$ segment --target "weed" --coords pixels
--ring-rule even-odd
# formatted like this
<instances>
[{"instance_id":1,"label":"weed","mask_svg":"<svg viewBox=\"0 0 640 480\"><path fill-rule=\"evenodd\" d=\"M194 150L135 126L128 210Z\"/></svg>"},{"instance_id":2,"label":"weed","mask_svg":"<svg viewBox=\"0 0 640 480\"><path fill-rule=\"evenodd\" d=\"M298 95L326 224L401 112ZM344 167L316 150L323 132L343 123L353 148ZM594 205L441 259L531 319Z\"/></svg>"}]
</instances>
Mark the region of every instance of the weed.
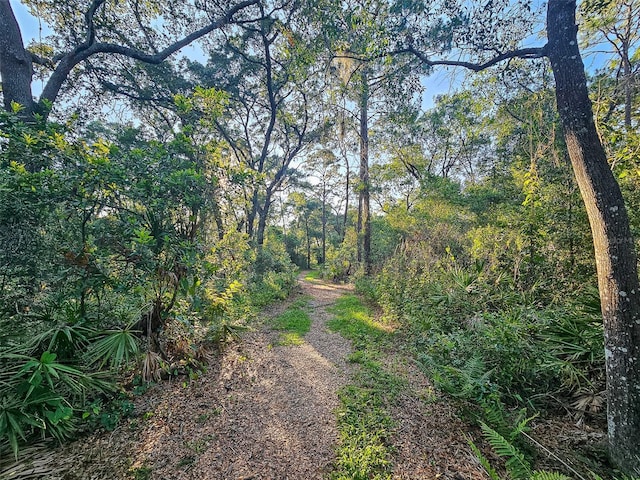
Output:
<instances>
[{"instance_id":1,"label":"weed","mask_svg":"<svg viewBox=\"0 0 640 480\"><path fill-rule=\"evenodd\" d=\"M130 469L130 472L134 480L148 480L151 476L152 472L152 468L148 466L144 465L143 466L135 468Z\"/></svg>"},{"instance_id":2,"label":"weed","mask_svg":"<svg viewBox=\"0 0 640 480\"><path fill-rule=\"evenodd\" d=\"M362 344L372 343L381 344L387 340L389 335L389 328L385 325L375 320L371 312L360 300L356 295L347 295L338 299L335 305L329 311L336 316L328 322L329 328L341 334L346 338L352 340L357 349Z\"/></svg>"},{"instance_id":3,"label":"weed","mask_svg":"<svg viewBox=\"0 0 640 480\"><path fill-rule=\"evenodd\" d=\"M305 274L304 280L308 281L312 280L316 280L321 278L321 272L318 270L313 270L308 272L307 272L306 276Z\"/></svg>"},{"instance_id":4,"label":"weed","mask_svg":"<svg viewBox=\"0 0 640 480\"><path fill-rule=\"evenodd\" d=\"M201 423L199 424L205 423L212 417L219 416L222 411L221 407L216 407L208 412L200 414L196 419L195 418L196 423Z\"/></svg>"},{"instance_id":5,"label":"weed","mask_svg":"<svg viewBox=\"0 0 640 480\"><path fill-rule=\"evenodd\" d=\"M211 434L204 437L196 440L190 441L185 442L185 447L191 450L195 453L199 455L205 451L209 443L214 438Z\"/></svg>"},{"instance_id":6,"label":"weed","mask_svg":"<svg viewBox=\"0 0 640 480\"><path fill-rule=\"evenodd\" d=\"M188 467L192 465L195 463L195 459L196 460L195 456L185 456L179 460L178 465L177 463L178 468Z\"/></svg>"}]
</instances>

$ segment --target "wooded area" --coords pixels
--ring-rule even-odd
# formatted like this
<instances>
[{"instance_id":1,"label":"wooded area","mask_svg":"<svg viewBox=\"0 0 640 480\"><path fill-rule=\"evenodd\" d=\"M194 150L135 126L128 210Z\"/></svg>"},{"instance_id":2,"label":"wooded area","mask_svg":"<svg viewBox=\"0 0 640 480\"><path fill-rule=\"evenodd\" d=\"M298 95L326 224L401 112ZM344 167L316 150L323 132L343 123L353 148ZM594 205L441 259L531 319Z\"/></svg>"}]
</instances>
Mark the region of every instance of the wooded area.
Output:
<instances>
[{"instance_id":1,"label":"wooded area","mask_svg":"<svg viewBox=\"0 0 640 480\"><path fill-rule=\"evenodd\" d=\"M520 457L516 438L532 415L570 415L583 424L606 423L609 460L598 460L592 474L640 477L640 291L636 254L640 229L640 90L638 82L640 3L635 0L533 1L305 0L188 1L22 0L32 14L53 32L27 44L10 0L0 0L0 69L4 107L0 121L0 454L18 456L23 446L42 436L65 440L111 421L112 403L126 377L141 384L196 372L251 324L261 308L288 297L299 269L317 269L334 282L352 282L396 333L437 388L462 405L489 436L496 434ZM430 76L444 69L459 74L451 92L428 101ZM509 469L510 478L535 478L530 470Z\"/></svg>"}]
</instances>

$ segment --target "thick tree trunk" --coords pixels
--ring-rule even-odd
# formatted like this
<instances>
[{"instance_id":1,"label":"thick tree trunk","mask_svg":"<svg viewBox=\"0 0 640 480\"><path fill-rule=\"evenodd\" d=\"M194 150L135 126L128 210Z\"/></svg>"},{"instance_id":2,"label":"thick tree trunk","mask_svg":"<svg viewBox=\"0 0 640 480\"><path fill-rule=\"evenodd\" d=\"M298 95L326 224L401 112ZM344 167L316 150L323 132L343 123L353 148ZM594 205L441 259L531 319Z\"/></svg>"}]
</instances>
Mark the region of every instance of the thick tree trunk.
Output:
<instances>
[{"instance_id":1,"label":"thick tree trunk","mask_svg":"<svg viewBox=\"0 0 640 480\"><path fill-rule=\"evenodd\" d=\"M575 17L576 1L562 0L549 0L547 16L548 52L556 82L557 104L564 130L568 151L589 218L594 242L598 281L604 322L607 384L609 444L611 459L626 474L640 474L640 455L638 449L640 442L640 286L638 280L635 248L621 191L608 165L605 153L596 131L591 104L588 95L583 63L578 48Z\"/></svg>"},{"instance_id":2,"label":"thick tree trunk","mask_svg":"<svg viewBox=\"0 0 640 480\"><path fill-rule=\"evenodd\" d=\"M32 62L31 55L25 50L20 29L13 13L9 0L0 0L0 75L2 79L2 86L5 111L11 111L11 103L15 102L23 106L22 115L30 118L34 111L34 105L31 88L32 74Z\"/></svg>"}]
</instances>

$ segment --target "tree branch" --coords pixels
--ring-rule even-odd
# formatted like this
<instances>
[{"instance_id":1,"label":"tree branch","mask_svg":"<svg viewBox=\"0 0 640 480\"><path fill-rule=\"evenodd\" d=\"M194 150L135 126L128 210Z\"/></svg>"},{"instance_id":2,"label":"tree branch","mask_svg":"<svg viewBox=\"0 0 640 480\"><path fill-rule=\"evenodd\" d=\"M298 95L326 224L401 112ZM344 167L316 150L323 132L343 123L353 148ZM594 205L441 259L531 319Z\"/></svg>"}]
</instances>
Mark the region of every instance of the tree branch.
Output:
<instances>
[{"instance_id":1,"label":"tree branch","mask_svg":"<svg viewBox=\"0 0 640 480\"><path fill-rule=\"evenodd\" d=\"M506 52L498 55L483 63L476 63L464 61L448 60L431 60L428 56L417 50L412 46L393 52L394 54L408 53L415 55L424 65L431 66L445 66L462 67L477 72L484 70L505 60L516 58L527 59L543 58L547 56L547 44L546 46L519 49Z\"/></svg>"},{"instance_id":2,"label":"tree branch","mask_svg":"<svg viewBox=\"0 0 640 480\"><path fill-rule=\"evenodd\" d=\"M164 49L156 54L149 54L136 49L120 45L107 43L99 43L92 45L89 49L91 55L98 53L107 53L120 54L145 63L153 64L157 64L161 63L174 53L205 35L230 23L233 15L242 9L255 4L260 0L245 0L232 8L216 21L194 32Z\"/></svg>"},{"instance_id":3,"label":"tree branch","mask_svg":"<svg viewBox=\"0 0 640 480\"><path fill-rule=\"evenodd\" d=\"M109 43L95 43L95 29L93 21L93 16L98 8L106 0L94 0L92 4L85 15L88 31L86 40L72 51L61 57L59 62L42 92L40 104L44 101L53 103L56 99L64 82L73 68L80 63L95 54L104 53L122 55L148 64L160 64L171 55L205 35L230 23L237 12L259 2L259 0L246 0L230 8L222 17L206 26L188 35L182 39L170 45L158 53L150 54L131 47Z\"/></svg>"}]
</instances>

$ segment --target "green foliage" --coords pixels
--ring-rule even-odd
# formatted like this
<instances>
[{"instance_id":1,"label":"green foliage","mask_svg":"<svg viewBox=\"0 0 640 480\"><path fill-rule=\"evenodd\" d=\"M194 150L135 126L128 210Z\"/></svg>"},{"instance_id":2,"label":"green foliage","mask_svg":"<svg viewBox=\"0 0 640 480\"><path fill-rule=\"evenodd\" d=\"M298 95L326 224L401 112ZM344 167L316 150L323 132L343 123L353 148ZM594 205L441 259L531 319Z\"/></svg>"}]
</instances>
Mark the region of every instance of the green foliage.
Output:
<instances>
[{"instance_id":1,"label":"green foliage","mask_svg":"<svg viewBox=\"0 0 640 480\"><path fill-rule=\"evenodd\" d=\"M275 330L283 331L280 337L280 345L299 345L304 342L303 337L309 330L311 326L311 319L306 310L307 300L298 300L291 305L287 310L272 320L272 325Z\"/></svg>"},{"instance_id":2,"label":"green foliage","mask_svg":"<svg viewBox=\"0 0 640 480\"><path fill-rule=\"evenodd\" d=\"M234 229L210 239L212 224L224 231L224 218L215 224L219 168L225 162L217 142L200 142L187 131L175 133L162 143L133 128L90 124L83 133L52 122L25 124L15 115L0 112L0 308L2 378L3 418L1 435L14 450L35 435L67 436L80 421L91 422L97 416L106 419L109 406L101 405L99 413L84 408L112 389L118 372L130 367L144 350L166 348L166 352L146 351L141 364L150 379L157 376L158 366L170 363L190 365L208 358L206 332L219 339L239 334L258 306L285 297L296 279L292 266L277 241L266 247L259 263L247 237ZM226 98L220 92L199 90L192 99L182 98L183 103L207 113L209 122L219 115ZM82 419L75 414L80 410L93 412ZM168 332L175 337L160 338ZM100 420L103 426L113 422Z\"/></svg>"},{"instance_id":3,"label":"green foliage","mask_svg":"<svg viewBox=\"0 0 640 480\"><path fill-rule=\"evenodd\" d=\"M483 436L489 443L495 453L500 457L506 460L505 466L509 479L517 480L520 479L546 479L567 480L571 478L557 472L537 471L532 471L530 462L522 451L514 445L521 434L528 428L527 426L533 417L527 418L521 415L522 419L512 428L507 438L483 422L480 423ZM499 476L488 460L480 451L473 441L469 440L470 446L484 468L492 480L500 480Z\"/></svg>"},{"instance_id":4,"label":"green foliage","mask_svg":"<svg viewBox=\"0 0 640 480\"><path fill-rule=\"evenodd\" d=\"M221 321L213 323L209 328L206 336L216 344L223 345L232 340L239 340L241 336L242 332L249 330L249 326L230 322L226 320L221 320Z\"/></svg>"},{"instance_id":5,"label":"green foliage","mask_svg":"<svg viewBox=\"0 0 640 480\"><path fill-rule=\"evenodd\" d=\"M321 278L321 272L318 270L311 270L305 275L304 280L316 280L320 278Z\"/></svg>"},{"instance_id":6,"label":"green foliage","mask_svg":"<svg viewBox=\"0 0 640 480\"><path fill-rule=\"evenodd\" d=\"M470 177L463 187L426 169L434 165L422 162L416 152L397 158L403 167L380 179L406 194L394 197L392 188L384 198L386 215L376 221L383 234L376 276L356 281L358 289L382 308L383 318L399 324L412 343L416 357L441 389L466 402L477 418L495 417L496 424L504 424L507 406L544 406L542 400L550 393L566 399L581 390L596 391L603 386L602 334L599 307L588 287L594 280L586 218L574 181L561 161L564 146L553 143L555 130L552 92L544 88L534 94L508 97L495 113L501 123L488 122L484 127L494 132L498 147L490 170L480 163L473 166L486 174ZM457 112L461 105L481 105L465 95L442 99L427 120L442 129L442 136L452 124L463 125L468 117L482 112ZM470 125L464 132L452 132L478 140L473 148L484 149L482 140ZM462 166L450 164L452 170Z\"/></svg>"},{"instance_id":7,"label":"green foliage","mask_svg":"<svg viewBox=\"0 0 640 480\"><path fill-rule=\"evenodd\" d=\"M354 229L349 228L346 233L344 241L337 247L330 245L327 250L327 256L324 268L326 272L326 276L333 281L340 282L344 282L348 280L349 276L355 273L357 262L357 235Z\"/></svg>"},{"instance_id":8,"label":"green foliage","mask_svg":"<svg viewBox=\"0 0 640 480\"><path fill-rule=\"evenodd\" d=\"M531 472L531 468L529 463L525 458L524 454L517 449L512 443L496 431L485 424L481 423L483 435L488 441L495 453L502 458L506 458L506 462L505 466L511 478L515 480L530 478Z\"/></svg>"},{"instance_id":9,"label":"green foliage","mask_svg":"<svg viewBox=\"0 0 640 480\"><path fill-rule=\"evenodd\" d=\"M336 461L336 470L331 474L331 478L338 480L356 479L360 480L373 479L391 479L389 469L390 465L387 441L392 424L390 417L386 412L379 396L372 393L366 389L355 385L351 385L343 388L339 393L341 405L338 410L338 426L340 434L340 444Z\"/></svg>"},{"instance_id":10,"label":"green foliage","mask_svg":"<svg viewBox=\"0 0 640 480\"><path fill-rule=\"evenodd\" d=\"M52 436L60 441L69 437L76 429L78 419L74 415L74 407L82 405L88 395L102 394L114 390L114 385L70 365L57 362L57 354L45 350L39 357L28 356L15 350L0 350L0 364L2 368L0 387L0 452L4 451L8 445L17 458L20 440L25 441L35 435ZM29 352L28 346L22 350Z\"/></svg>"},{"instance_id":11,"label":"green foliage","mask_svg":"<svg viewBox=\"0 0 640 480\"><path fill-rule=\"evenodd\" d=\"M356 347L371 342L376 342L381 345L389 334L388 330L385 326L374 319L371 310L362 303L358 296L354 295L346 295L339 298L334 306L328 309L335 317L327 323L329 328L340 333L345 337L353 341Z\"/></svg>"},{"instance_id":12,"label":"green foliage","mask_svg":"<svg viewBox=\"0 0 640 480\"><path fill-rule=\"evenodd\" d=\"M82 416L82 420L86 422L89 428L101 427L108 431L113 431L123 418L129 417L134 411L134 404L125 396L121 394L117 396L107 404L100 398L95 400L85 407Z\"/></svg>"},{"instance_id":13,"label":"green foliage","mask_svg":"<svg viewBox=\"0 0 640 480\"><path fill-rule=\"evenodd\" d=\"M98 364L100 368L108 365L116 369L129 363L132 358L135 358L139 351L137 340L131 327L127 327L122 329L100 332L98 339L93 342L87 353L90 363L94 364Z\"/></svg>"},{"instance_id":14,"label":"green foliage","mask_svg":"<svg viewBox=\"0 0 640 480\"><path fill-rule=\"evenodd\" d=\"M278 242L276 238L269 237L263 246L258 251L256 260L253 266L253 277L251 283L251 303L258 307L263 307L278 300L282 300L286 298L293 287L296 279L296 271L287 254L284 245Z\"/></svg>"},{"instance_id":15,"label":"green foliage","mask_svg":"<svg viewBox=\"0 0 640 480\"><path fill-rule=\"evenodd\" d=\"M402 384L401 380L386 371L377 359L379 355L378 351L384 338L390 334L372 318L370 310L364 306L357 296L349 295L339 298L331 312L336 316L328 323L329 327L352 341L356 350L348 359L361 366L354 383L341 389L339 395L341 404L338 410L338 424L340 439L336 464L336 469L331 476L336 479L391 479L388 440L393 423L388 411L388 406L400 390Z\"/></svg>"}]
</instances>

